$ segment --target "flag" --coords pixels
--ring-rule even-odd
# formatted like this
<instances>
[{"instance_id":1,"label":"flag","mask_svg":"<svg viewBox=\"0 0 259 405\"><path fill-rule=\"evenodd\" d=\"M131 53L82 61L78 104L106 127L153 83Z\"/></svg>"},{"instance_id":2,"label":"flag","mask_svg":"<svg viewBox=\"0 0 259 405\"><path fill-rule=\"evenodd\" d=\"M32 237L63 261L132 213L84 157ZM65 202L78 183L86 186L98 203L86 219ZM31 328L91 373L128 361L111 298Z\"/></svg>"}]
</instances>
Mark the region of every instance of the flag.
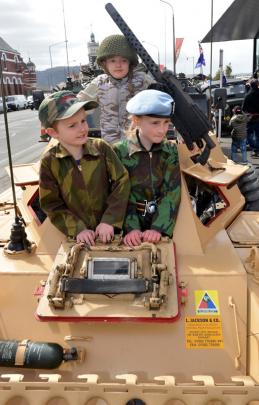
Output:
<instances>
[{"instance_id":1,"label":"flag","mask_svg":"<svg viewBox=\"0 0 259 405\"><path fill-rule=\"evenodd\" d=\"M176 38L176 44L175 49L176 47L175 51L176 55L176 60L177 62L180 52L181 48L184 38Z\"/></svg>"},{"instance_id":2,"label":"flag","mask_svg":"<svg viewBox=\"0 0 259 405\"><path fill-rule=\"evenodd\" d=\"M160 72L163 72L165 67L164 64L160 64L159 66Z\"/></svg>"},{"instance_id":3,"label":"flag","mask_svg":"<svg viewBox=\"0 0 259 405\"><path fill-rule=\"evenodd\" d=\"M201 44L199 41L198 45L199 43L199 52L200 54L196 64L195 68L199 68L203 66L205 66L205 61L202 46L201 48Z\"/></svg>"},{"instance_id":4,"label":"flag","mask_svg":"<svg viewBox=\"0 0 259 405\"><path fill-rule=\"evenodd\" d=\"M223 72L222 81L222 85L223 87L227 87L227 79L224 73Z\"/></svg>"}]
</instances>

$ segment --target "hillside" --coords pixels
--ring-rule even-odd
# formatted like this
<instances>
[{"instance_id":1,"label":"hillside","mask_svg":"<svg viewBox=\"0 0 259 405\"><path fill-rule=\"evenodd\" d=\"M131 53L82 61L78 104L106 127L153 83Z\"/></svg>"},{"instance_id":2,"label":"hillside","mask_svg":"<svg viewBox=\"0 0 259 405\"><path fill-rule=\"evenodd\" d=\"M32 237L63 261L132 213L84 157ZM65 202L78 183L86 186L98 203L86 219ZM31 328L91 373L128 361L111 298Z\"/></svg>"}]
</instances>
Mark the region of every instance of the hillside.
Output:
<instances>
[{"instance_id":1,"label":"hillside","mask_svg":"<svg viewBox=\"0 0 259 405\"><path fill-rule=\"evenodd\" d=\"M47 69L42 71L36 71L37 77L37 88L40 88L44 90L48 90L58 84L66 81L67 73L67 66L58 66L60 67L55 67L51 69ZM79 73L81 67L77 66L73 66L71 67L70 68L70 74L77 73Z\"/></svg>"}]
</instances>

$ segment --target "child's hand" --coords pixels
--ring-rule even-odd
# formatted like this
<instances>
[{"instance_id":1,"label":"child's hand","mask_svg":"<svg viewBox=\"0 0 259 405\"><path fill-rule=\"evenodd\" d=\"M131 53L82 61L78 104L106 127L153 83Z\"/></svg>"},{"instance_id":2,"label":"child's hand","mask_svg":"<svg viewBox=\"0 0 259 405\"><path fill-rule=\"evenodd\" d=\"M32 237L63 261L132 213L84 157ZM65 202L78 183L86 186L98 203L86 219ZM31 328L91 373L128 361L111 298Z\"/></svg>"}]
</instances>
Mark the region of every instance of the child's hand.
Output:
<instances>
[{"instance_id":1,"label":"child's hand","mask_svg":"<svg viewBox=\"0 0 259 405\"><path fill-rule=\"evenodd\" d=\"M114 236L114 230L113 226L110 225L105 223L100 223L96 228L95 235L100 239L102 243L107 243L111 242Z\"/></svg>"},{"instance_id":2,"label":"child's hand","mask_svg":"<svg viewBox=\"0 0 259 405\"><path fill-rule=\"evenodd\" d=\"M127 234L124 238L124 244L131 247L133 246L137 246L141 244L142 242L142 232L139 230L133 230Z\"/></svg>"},{"instance_id":3,"label":"child's hand","mask_svg":"<svg viewBox=\"0 0 259 405\"><path fill-rule=\"evenodd\" d=\"M95 232L92 230L86 229L82 231L76 236L77 243L83 242L89 245L94 245L95 243Z\"/></svg>"},{"instance_id":4,"label":"child's hand","mask_svg":"<svg viewBox=\"0 0 259 405\"><path fill-rule=\"evenodd\" d=\"M143 242L158 243L160 241L161 237L161 233L155 230L147 230L143 232Z\"/></svg>"}]
</instances>

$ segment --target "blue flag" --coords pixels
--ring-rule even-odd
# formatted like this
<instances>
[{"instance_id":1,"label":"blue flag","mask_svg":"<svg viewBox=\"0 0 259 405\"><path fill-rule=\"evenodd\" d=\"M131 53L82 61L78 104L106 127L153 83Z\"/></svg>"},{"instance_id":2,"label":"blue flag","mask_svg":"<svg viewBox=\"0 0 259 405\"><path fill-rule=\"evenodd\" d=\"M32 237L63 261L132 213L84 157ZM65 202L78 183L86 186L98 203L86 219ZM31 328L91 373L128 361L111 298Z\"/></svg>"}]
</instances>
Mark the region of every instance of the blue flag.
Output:
<instances>
[{"instance_id":1,"label":"blue flag","mask_svg":"<svg viewBox=\"0 0 259 405\"><path fill-rule=\"evenodd\" d=\"M205 66L205 61L202 47L201 46L200 41L199 43L199 52L200 54L196 64L195 68L201 68L199 67Z\"/></svg>"},{"instance_id":2,"label":"blue flag","mask_svg":"<svg viewBox=\"0 0 259 405\"><path fill-rule=\"evenodd\" d=\"M222 85L223 87L227 87L227 79L224 73L223 72L222 81Z\"/></svg>"}]
</instances>

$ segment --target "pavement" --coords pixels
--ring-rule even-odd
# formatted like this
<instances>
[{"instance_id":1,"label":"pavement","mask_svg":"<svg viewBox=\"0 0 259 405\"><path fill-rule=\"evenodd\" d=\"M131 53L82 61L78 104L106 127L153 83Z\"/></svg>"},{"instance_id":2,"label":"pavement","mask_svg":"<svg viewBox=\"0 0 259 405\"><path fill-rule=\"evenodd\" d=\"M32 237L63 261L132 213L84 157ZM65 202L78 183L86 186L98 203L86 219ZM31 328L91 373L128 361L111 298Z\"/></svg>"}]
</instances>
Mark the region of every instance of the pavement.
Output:
<instances>
[{"instance_id":1,"label":"pavement","mask_svg":"<svg viewBox=\"0 0 259 405\"><path fill-rule=\"evenodd\" d=\"M223 151L225 155L229 158L231 158L231 137L221 137L220 144ZM254 169L258 170L258 176L259 174L259 157L256 158L252 156L251 155L252 152L248 146L247 152L247 156L248 162L249 165L253 166ZM238 157L240 162L241 162L241 155L242 154L238 153Z\"/></svg>"}]
</instances>

